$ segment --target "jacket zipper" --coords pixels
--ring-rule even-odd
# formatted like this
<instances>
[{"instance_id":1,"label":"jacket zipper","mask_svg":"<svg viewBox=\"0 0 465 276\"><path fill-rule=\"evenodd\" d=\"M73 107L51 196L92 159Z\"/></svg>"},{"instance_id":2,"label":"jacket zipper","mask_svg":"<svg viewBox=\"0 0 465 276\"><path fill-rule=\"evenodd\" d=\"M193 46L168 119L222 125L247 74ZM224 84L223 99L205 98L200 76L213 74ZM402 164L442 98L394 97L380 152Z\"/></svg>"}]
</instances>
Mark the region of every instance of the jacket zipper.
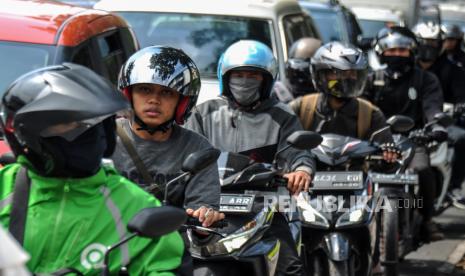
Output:
<instances>
[{"instance_id":1,"label":"jacket zipper","mask_svg":"<svg viewBox=\"0 0 465 276\"><path fill-rule=\"evenodd\" d=\"M60 203L59 210L56 217L55 223L53 227L52 242L52 246L50 246L51 252L56 252L55 247L55 243L57 242L58 238L57 239L58 234L58 230L60 225L61 224L65 206L66 204L68 192L70 191L69 183L65 183L64 187L63 188L62 198Z\"/></svg>"},{"instance_id":2,"label":"jacket zipper","mask_svg":"<svg viewBox=\"0 0 465 276\"><path fill-rule=\"evenodd\" d=\"M233 152L238 152L240 142L239 139L239 131L241 118L242 112L238 111L237 110L236 123L236 127L234 128L235 134L235 142L236 140L235 151Z\"/></svg>"}]
</instances>

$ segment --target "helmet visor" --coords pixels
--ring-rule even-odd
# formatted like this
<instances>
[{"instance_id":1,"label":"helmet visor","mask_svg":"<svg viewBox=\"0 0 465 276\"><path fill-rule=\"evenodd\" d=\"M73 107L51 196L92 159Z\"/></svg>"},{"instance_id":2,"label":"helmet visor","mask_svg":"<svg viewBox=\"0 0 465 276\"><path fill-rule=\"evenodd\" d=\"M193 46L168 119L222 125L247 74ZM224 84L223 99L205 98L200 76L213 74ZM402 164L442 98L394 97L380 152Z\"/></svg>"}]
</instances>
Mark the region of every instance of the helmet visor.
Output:
<instances>
[{"instance_id":1,"label":"helmet visor","mask_svg":"<svg viewBox=\"0 0 465 276\"><path fill-rule=\"evenodd\" d=\"M113 115L114 114L109 114L111 115L107 115L95 118L85 120L81 121L77 121L66 123L62 123L50 126L43 130L40 134L40 136L45 138L52 137L62 137L68 141L72 141L91 128L96 125L100 123L104 120Z\"/></svg>"},{"instance_id":2,"label":"helmet visor","mask_svg":"<svg viewBox=\"0 0 465 276\"><path fill-rule=\"evenodd\" d=\"M327 93L339 98L350 98L359 96L362 94L366 81L367 74L367 70L347 70L329 69L327 70L322 70L318 72L318 78L320 79L321 85L320 86L323 92Z\"/></svg>"}]
</instances>

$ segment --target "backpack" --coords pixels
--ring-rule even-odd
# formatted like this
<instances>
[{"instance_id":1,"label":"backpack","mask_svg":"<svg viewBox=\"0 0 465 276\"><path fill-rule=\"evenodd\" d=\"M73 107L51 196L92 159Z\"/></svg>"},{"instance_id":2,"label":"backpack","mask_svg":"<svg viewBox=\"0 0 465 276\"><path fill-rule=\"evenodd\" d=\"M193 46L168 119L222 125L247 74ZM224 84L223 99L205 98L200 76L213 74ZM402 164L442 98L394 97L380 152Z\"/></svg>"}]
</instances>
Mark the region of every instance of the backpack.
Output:
<instances>
[{"instance_id":1,"label":"backpack","mask_svg":"<svg viewBox=\"0 0 465 276\"><path fill-rule=\"evenodd\" d=\"M372 103L360 98L357 98L358 104L357 127L357 135L359 139L363 139L366 135L371 125L372 113L375 108ZM318 101L321 94L311 94L302 97L300 108L299 117L304 129L307 130L311 128L316 110Z\"/></svg>"}]
</instances>

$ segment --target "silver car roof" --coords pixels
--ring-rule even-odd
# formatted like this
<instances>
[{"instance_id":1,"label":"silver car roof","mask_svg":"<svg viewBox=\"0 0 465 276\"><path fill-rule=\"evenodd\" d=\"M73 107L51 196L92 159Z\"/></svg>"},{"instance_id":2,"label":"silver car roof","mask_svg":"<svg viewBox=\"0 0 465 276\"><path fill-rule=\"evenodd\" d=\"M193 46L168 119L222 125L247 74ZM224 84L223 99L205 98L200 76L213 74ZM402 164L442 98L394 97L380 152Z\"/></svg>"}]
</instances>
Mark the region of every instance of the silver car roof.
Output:
<instances>
[{"instance_id":1,"label":"silver car roof","mask_svg":"<svg viewBox=\"0 0 465 276\"><path fill-rule=\"evenodd\" d=\"M275 18L277 14L281 15L298 13L302 12L296 0L206 0L126 0L103 0L95 4L94 8L118 12L125 11L135 11L179 13L202 14L236 16L262 18Z\"/></svg>"}]
</instances>

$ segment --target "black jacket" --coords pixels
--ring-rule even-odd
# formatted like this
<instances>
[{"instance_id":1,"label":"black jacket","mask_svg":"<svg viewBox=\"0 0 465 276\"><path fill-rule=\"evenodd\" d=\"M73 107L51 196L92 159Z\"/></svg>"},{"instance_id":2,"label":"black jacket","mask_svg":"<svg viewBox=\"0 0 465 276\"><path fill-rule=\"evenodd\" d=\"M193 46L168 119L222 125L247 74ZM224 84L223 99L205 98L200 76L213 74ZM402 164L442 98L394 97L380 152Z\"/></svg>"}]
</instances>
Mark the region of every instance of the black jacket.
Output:
<instances>
[{"instance_id":1,"label":"black jacket","mask_svg":"<svg viewBox=\"0 0 465 276\"><path fill-rule=\"evenodd\" d=\"M404 115L412 118L415 122L415 128L421 128L427 122L432 120L435 114L442 112L443 96L439 81L435 75L429 72L423 70L416 66L409 75L404 77L400 80L394 81L385 76L382 80L376 78L374 73L370 76L364 96L366 98L379 107L386 117L390 117L394 115ZM381 72L378 76L384 76L383 72Z\"/></svg>"},{"instance_id":2,"label":"black jacket","mask_svg":"<svg viewBox=\"0 0 465 276\"><path fill-rule=\"evenodd\" d=\"M329 133L347 136L357 138L358 110L358 101L354 98L350 100L342 107L336 111L330 108L327 102L327 97L323 94L318 98L317 106L310 129L307 130L316 131L322 134ZM370 126L362 140L369 140L372 134L376 131L386 126L386 120L382 112L375 105L373 108ZM379 143L392 142L392 135L389 129L385 130L382 134L376 137L375 141ZM290 105L296 114L300 114L300 112L302 97L300 97L290 103Z\"/></svg>"},{"instance_id":3,"label":"black jacket","mask_svg":"<svg viewBox=\"0 0 465 276\"><path fill-rule=\"evenodd\" d=\"M436 61L431 68L427 70L435 74L438 78L440 82L444 97L444 101L450 103L460 103L465 102L465 71L463 67L461 62L454 60L452 56L448 56L447 54L442 54Z\"/></svg>"}]
</instances>

